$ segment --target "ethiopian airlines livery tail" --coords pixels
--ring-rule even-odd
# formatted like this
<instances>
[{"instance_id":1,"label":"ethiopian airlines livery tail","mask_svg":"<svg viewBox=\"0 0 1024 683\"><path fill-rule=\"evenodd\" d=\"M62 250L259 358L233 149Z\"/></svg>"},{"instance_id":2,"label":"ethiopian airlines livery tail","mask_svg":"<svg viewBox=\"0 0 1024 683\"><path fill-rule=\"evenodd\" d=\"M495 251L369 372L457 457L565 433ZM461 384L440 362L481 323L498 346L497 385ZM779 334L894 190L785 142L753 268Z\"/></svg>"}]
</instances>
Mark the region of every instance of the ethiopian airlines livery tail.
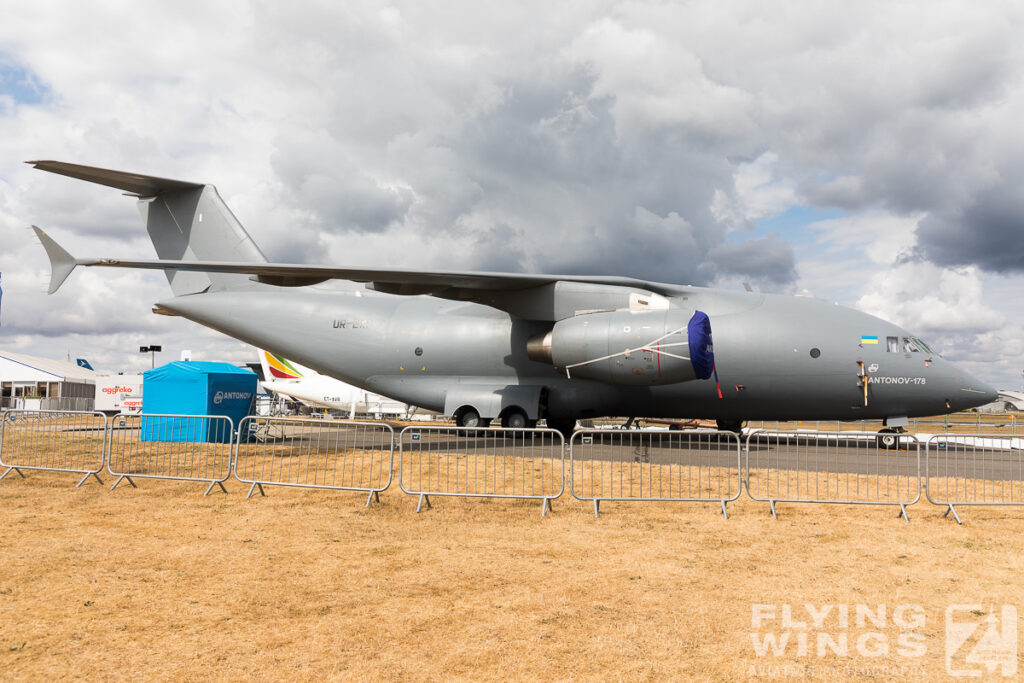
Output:
<instances>
[{"instance_id":1,"label":"ethiopian airlines livery tail","mask_svg":"<svg viewBox=\"0 0 1024 683\"><path fill-rule=\"evenodd\" d=\"M272 354L264 350L260 350L260 359L265 377L267 381L289 380L297 380L302 379L303 373L297 369L295 365L283 357Z\"/></svg>"}]
</instances>

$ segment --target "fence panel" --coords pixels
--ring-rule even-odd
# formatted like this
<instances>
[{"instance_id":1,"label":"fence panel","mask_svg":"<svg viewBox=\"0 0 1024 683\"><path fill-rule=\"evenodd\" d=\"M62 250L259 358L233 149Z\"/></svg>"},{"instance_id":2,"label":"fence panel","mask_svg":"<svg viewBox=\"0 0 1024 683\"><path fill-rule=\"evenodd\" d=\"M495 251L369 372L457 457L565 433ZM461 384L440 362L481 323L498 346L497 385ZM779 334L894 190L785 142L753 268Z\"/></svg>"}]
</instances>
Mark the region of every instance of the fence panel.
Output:
<instances>
[{"instance_id":1,"label":"fence panel","mask_svg":"<svg viewBox=\"0 0 1024 683\"><path fill-rule=\"evenodd\" d=\"M205 496L216 486L226 493L224 482L230 476L234 442L234 422L226 416L209 416L158 414L142 414L116 417L110 423L108 443L107 467L111 475L118 477L111 490L126 480L135 488L134 479L139 478L209 482Z\"/></svg>"},{"instance_id":2,"label":"fence panel","mask_svg":"<svg viewBox=\"0 0 1024 683\"><path fill-rule=\"evenodd\" d=\"M91 475L102 485L99 473L103 468L105 440L107 436L107 417L101 413L86 412L27 410L3 411L2 430L0 437L0 467L6 468L0 479L15 471L24 478L23 470L57 471L83 474L77 485L81 486Z\"/></svg>"},{"instance_id":3,"label":"fence panel","mask_svg":"<svg viewBox=\"0 0 1024 683\"><path fill-rule=\"evenodd\" d=\"M1005 435L946 435L930 435L925 444L925 495L930 502L947 508L944 516L952 513L957 522L961 520L954 506L983 505L1024 505L1024 438Z\"/></svg>"},{"instance_id":4,"label":"fence panel","mask_svg":"<svg viewBox=\"0 0 1024 683\"><path fill-rule=\"evenodd\" d=\"M748 495L755 500L769 502L772 516L776 516L776 502L890 505L899 506L901 516L909 522L906 507L917 502L921 495L920 444L913 435L900 433L898 449L888 450L879 445L878 434L870 432L803 433L756 431L747 436L746 449L745 479Z\"/></svg>"},{"instance_id":5,"label":"fence panel","mask_svg":"<svg viewBox=\"0 0 1024 683\"><path fill-rule=\"evenodd\" d=\"M235 478L250 485L248 497L257 489L264 495L264 485L368 492L367 505L391 484L395 434L390 424L336 420L310 420L264 416L251 416L241 420L234 467Z\"/></svg>"},{"instance_id":6,"label":"fence panel","mask_svg":"<svg viewBox=\"0 0 1024 683\"><path fill-rule=\"evenodd\" d=\"M576 499L594 502L594 515L599 515L600 500L644 501L719 502L724 516L728 517L726 504L737 499L742 491L741 474L741 448L739 436L732 432L696 431L578 430L570 439L570 490Z\"/></svg>"},{"instance_id":7,"label":"fence panel","mask_svg":"<svg viewBox=\"0 0 1024 683\"><path fill-rule=\"evenodd\" d=\"M453 427L408 426L399 435L399 479L401 490L407 494L419 496L417 513L425 502L430 505L429 496L447 496L538 499L542 501L542 514L546 515L552 500L558 498L564 490L564 438L559 432L548 429L473 429Z\"/></svg>"}]
</instances>

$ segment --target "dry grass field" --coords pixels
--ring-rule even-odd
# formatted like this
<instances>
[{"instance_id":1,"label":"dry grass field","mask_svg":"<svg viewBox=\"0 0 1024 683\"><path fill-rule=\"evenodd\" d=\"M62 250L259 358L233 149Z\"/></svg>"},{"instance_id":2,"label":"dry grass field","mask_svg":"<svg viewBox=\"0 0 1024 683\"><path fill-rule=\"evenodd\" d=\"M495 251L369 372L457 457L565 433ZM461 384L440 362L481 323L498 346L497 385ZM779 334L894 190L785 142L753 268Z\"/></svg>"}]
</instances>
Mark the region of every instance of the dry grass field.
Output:
<instances>
[{"instance_id":1,"label":"dry grass field","mask_svg":"<svg viewBox=\"0 0 1024 683\"><path fill-rule=\"evenodd\" d=\"M911 507L911 525L897 519L893 508L780 504L778 521L770 517L766 505L741 497L724 520L715 504L605 503L597 520L590 505L563 496L544 519L537 501L434 499L434 509L415 514L416 499L391 488L369 509L360 494L271 488L266 498L244 499L245 486L229 480L229 493L201 497L204 485L148 480L111 492L93 482L75 490L76 475L30 472L24 481L13 474L0 483L0 675L4 680L83 679L179 680L442 679L856 679L946 678L945 612L953 604L1013 604L1024 615L1024 508L965 508L963 527L941 517L941 509L924 503ZM794 639L783 654L759 656L751 639L790 630ZM821 628L783 624L784 611L792 610L792 620L808 622L806 604L819 611L834 606ZM849 643L846 655L815 650L822 635ZM868 606L880 624L854 618L858 604ZM774 617L753 628L754 610L769 610ZM800 632L809 639L805 655L795 648ZM838 621L840 605L849 610L848 624ZM903 637L914 639L915 648L900 650Z\"/></svg>"}]
</instances>

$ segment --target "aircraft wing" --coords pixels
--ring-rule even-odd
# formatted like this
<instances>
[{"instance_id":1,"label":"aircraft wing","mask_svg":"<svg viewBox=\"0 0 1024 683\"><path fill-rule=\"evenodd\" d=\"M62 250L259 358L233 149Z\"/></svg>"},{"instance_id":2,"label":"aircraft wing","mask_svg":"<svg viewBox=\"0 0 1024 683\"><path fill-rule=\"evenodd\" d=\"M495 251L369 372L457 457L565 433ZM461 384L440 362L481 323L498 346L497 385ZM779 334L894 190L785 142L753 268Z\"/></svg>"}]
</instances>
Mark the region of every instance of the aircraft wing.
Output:
<instances>
[{"instance_id":1,"label":"aircraft wing","mask_svg":"<svg viewBox=\"0 0 1024 683\"><path fill-rule=\"evenodd\" d=\"M370 284L376 290L391 294L420 295L424 294L456 299L476 299L479 292L506 292L529 289L558 282L571 282L643 289L660 294L669 294L678 290L677 286L617 276L592 276L506 273L479 271L427 271L372 268L348 268L260 262L254 263L215 261L148 260L127 260L108 258L74 258L38 227L32 226L51 260L51 278L49 293L55 292L76 266L90 266L122 268L249 274L257 281L276 286L306 286L334 279Z\"/></svg>"}]
</instances>

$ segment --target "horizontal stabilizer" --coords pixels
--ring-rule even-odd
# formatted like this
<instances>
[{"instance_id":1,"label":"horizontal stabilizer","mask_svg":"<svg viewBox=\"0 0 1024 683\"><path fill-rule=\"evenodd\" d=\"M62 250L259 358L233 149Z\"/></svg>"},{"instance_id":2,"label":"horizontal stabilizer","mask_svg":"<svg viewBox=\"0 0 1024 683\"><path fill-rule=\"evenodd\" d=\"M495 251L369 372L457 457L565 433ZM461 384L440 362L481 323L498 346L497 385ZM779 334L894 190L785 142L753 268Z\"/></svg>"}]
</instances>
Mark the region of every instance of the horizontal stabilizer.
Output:
<instances>
[{"instance_id":1,"label":"horizontal stabilizer","mask_svg":"<svg viewBox=\"0 0 1024 683\"><path fill-rule=\"evenodd\" d=\"M119 189L129 193L144 197L154 196L168 190L173 191L201 188L204 184L156 177L49 160L28 161L34 168Z\"/></svg>"},{"instance_id":2,"label":"horizontal stabilizer","mask_svg":"<svg viewBox=\"0 0 1024 683\"><path fill-rule=\"evenodd\" d=\"M49 295L55 293L78 264L75 258L38 227L33 225L32 227L45 250L49 258L51 266L51 278L48 291Z\"/></svg>"}]
</instances>

